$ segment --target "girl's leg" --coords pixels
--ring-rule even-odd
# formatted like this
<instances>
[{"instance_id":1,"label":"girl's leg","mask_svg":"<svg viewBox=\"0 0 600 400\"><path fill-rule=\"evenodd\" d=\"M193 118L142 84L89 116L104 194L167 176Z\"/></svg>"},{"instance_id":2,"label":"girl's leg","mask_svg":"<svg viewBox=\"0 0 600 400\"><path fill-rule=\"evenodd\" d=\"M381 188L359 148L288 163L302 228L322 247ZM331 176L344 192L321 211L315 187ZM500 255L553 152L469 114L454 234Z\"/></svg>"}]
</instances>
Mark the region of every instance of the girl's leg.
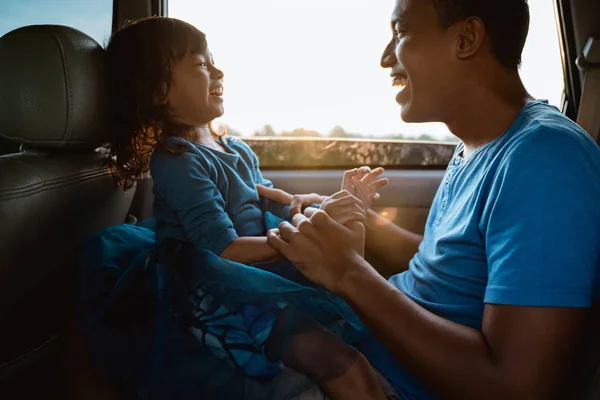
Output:
<instances>
[{"instance_id":1,"label":"girl's leg","mask_svg":"<svg viewBox=\"0 0 600 400\"><path fill-rule=\"evenodd\" d=\"M267 357L274 359L279 359L287 366L309 376L319 383L329 394L332 399L357 400L382 400L386 399L375 372L364 356L359 352L349 346L328 330L303 314L286 308L278 320L265 347Z\"/></svg>"},{"instance_id":2,"label":"girl's leg","mask_svg":"<svg viewBox=\"0 0 600 400\"><path fill-rule=\"evenodd\" d=\"M325 390L333 400L351 400L355 399L376 400L385 400L387 397L381 387L380 383L374 370L364 356L359 352L356 360L344 374L338 377L322 383L322 385Z\"/></svg>"}]
</instances>

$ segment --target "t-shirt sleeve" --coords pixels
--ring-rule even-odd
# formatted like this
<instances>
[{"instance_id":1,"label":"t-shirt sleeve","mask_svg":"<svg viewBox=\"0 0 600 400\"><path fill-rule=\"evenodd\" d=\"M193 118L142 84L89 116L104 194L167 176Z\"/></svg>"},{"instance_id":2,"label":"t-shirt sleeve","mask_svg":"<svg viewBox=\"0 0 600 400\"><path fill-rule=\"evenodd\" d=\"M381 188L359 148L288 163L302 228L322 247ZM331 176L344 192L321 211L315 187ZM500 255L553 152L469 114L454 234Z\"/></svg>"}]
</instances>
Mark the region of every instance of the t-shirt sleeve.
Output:
<instances>
[{"instance_id":1,"label":"t-shirt sleeve","mask_svg":"<svg viewBox=\"0 0 600 400\"><path fill-rule=\"evenodd\" d=\"M490 195L484 210L481 229L485 239L488 265L488 284L485 295L485 303L527 306L590 307L593 301L593 294L600 258L600 196L598 166L594 164L576 141L555 132L549 131L523 141L514 148L500 166L491 187Z\"/></svg>"},{"instance_id":2,"label":"t-shirt sleeve","mask_svg":"<svg viewBox=\"0 0 600 400\"><path fill-rule=\"evenodd\" d=\"M180 156L165 155L168 159L168 164L163 159L163 166L154 178L157 189L161 190L168 205L176 214L183 226L188 239L196 248L209 250L216 254L220 255L226 247L238 237L233 225L225 209L224 200L204 165L202 165L198 157L189 153Z\"/></svg>"}]
</instances>

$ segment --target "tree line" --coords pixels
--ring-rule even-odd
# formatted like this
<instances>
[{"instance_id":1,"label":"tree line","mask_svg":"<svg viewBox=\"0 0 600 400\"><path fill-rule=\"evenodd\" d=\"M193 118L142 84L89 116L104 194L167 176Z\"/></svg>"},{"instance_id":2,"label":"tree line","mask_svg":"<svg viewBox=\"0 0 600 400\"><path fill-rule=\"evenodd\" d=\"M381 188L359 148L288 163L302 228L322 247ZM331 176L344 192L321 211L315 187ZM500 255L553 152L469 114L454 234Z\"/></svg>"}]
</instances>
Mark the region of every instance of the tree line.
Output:
<instances>
[{"instance_id":1,"label":"tree line","mask_svg":"<svg viewBox=\"0 0 600 400\"><path fill-rule=\"evenodd\" d=\"M299 128L294 129L290 131L276 131L271 125L267 124L255 132L250 136L255 137L293 137L316 138L359 138L385 140L409 140L430 141L453 142L458 142L457 138L451 135L446 135L442 137L434 136L430 134L424 133L416 135L411 135L399 133L386 135L369 135L365 134L348 132L341 126L337 125L325 134L314 130ZM228 134L234 136L242 136L241 132L227 125Z\"/></svg>"}]
</instances>

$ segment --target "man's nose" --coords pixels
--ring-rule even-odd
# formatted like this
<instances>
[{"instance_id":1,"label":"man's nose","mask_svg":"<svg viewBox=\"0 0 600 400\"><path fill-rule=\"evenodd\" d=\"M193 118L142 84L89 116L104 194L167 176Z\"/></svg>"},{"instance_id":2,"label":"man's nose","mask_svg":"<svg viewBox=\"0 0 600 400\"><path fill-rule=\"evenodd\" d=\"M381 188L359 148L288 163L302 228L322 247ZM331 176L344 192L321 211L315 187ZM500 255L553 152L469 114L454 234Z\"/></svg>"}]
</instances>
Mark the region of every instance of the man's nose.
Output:
<instances>
[{"instance_id":1,"label":"man's nose","mask_svg":"<svg viewBox=\"0 0 600 400\"><path fill-rule=\"evenodd\" d=\"M396 62L396 57L394 51L394 40L393 40L388 43L388 44L384 50L383 55L382 53L381 61L380 63L383 68L392 68Z\"/></svg>"}]
</instances>

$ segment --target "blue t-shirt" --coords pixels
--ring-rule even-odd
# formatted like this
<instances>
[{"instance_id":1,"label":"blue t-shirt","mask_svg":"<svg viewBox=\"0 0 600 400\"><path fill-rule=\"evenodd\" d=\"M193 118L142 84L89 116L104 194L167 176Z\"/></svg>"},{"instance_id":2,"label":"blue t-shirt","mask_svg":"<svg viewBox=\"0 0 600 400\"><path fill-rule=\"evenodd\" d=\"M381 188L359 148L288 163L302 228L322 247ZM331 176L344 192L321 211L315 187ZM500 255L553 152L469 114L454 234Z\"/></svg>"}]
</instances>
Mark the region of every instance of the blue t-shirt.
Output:
<instances>
[{"instance_id":1,"label":"blue t-shirt","mask_svg":"<svg viewBox=\"0 0 600 400\"><path fill-rule=\"evenodd\" d=\"M459 145L433 202L422 242L407 271L390 278L390 282L420 306L443 318L480 330L485 303L521 306L576 307L589 308L600 295L600 150L594 141L579 127L546 102L534 101L525 106L509 130L493 141L477 149L466 160L462 156L463 145ZM373 338L362 351L391 380L404 399L433 399Z\"/></svg>"},{"instance_id":2,"label":"blue t-shirt","mask_svg":"<svg viewBox=\"0 0 600 400\"><path fill-rule=\"evenodd\" d=\"M180 156L158 148L153 154L150 161L150 170L154 183L154 213L156 220L156 243L159 248L168 240L187 241L200 250L209 250L218 256L232 242L239 237L262 236L266 235L266 229L263 214L268 211L283 219L289 219L289 207L264 198L259 198L255 185L273 186L271 182L263 178L259 168L258 159L246 143L238 139L227 137L220 142L227 152L217 150L176 137L166 138L168 144L175 146L183 146L188 150Z\"/></svg>"}]
</instances>

